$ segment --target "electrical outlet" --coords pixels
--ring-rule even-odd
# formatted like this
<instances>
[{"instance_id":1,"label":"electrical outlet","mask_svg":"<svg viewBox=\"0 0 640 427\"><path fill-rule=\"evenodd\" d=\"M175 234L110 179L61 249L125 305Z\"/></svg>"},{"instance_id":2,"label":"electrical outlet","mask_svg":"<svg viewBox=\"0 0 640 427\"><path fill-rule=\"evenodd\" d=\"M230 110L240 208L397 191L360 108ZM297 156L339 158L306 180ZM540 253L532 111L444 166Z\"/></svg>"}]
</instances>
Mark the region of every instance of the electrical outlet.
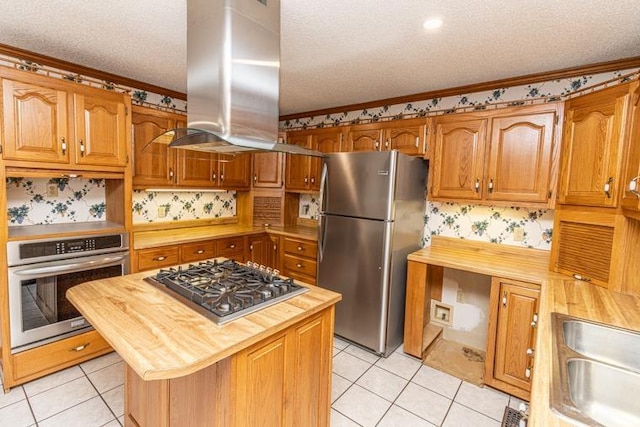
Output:
<instances>
[{"instance_id":1,"label":"electrical outlet","mask_svg":"<svg viewBox=\"0 0 640 427\"><path fill-rule=\"evenodd\" d=\"M166 206L160 206L159 205L157 214L158 218L165 218L167 214L167 210Z\"/></svg>"},{"instance_id":2,"label":"electrical outlet","mask_svg":"<svg viewBox=\"0 0 640 427\"><path fill-rule=\"evenodd\" d=\"M513 239L514 241L518 241L520 242L524 240L524 229L521 227L514 227L513 232Z\"/></svg>"},{"instance_id":3,"label":"electrical outlet","mask_svg":"<svg viewBox=\"0 0 640 427\"><path fill-rule=\"evenodd\" d=\"M48 183L46 186L46 193L47 197L58 197L58 185L55 183Z\"/></svg>"},{"instance_id":4,"label":"electrical outlet","mask_svg":"<svg viewBox=\"0 0 640 427\"><path fill-rule=\"evenodd\" d=\"M457 291L456 300L458 303L464 303L464 294L462 289L458 289Z\"/></svg>"},{"instance_id":5,"label":"electrical outlet","mask_svg":"<svg viewBox=\"0 0 640 427\"><path fill-rule=\"evenodd\" d=\"M432 322L447 326L452 326L453 311L453 307L449 305L436 300L432 300L431 302L430 319Z\"/></svg>"}]
</instances>

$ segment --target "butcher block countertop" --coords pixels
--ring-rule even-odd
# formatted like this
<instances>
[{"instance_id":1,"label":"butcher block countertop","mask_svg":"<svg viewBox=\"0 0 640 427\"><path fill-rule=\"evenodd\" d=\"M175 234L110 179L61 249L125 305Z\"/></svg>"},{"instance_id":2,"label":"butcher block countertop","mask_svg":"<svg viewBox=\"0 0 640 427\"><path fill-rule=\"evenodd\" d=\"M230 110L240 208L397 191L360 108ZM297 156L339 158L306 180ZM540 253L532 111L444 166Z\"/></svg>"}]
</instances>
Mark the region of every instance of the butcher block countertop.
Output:
<instances>
[{"instance_id":1,"label":"butcher block countertop","mask_svg":"<svg viewBox=\"0 0 640 427\"><path fill-rule=\"evenodd\" d=\"M310 285L307 292L219 326L143 280L157 271L139 273L88 282L71 288L67 293L67 297L135 372L144 380L170 379L189 375L213 364L255 343L337 303L341 298L340 294Z\"/></svg>"},{"instance_id":2,"label":"butcher block countertop","mask_svg":"<svg viewBox=\"0 0 640 427\"><path fill-rule=\"evenodd\" d=\"M317 240L317 229L314 227L294 226L278 227L264 227L244 226L236 224L200 226L181 228L175 228L162 230L142 231L134 231L134 249L137 250L209 240L213 239L255 234L266 232L285 236L310 240Z\"/></svg>"},{"instance_id":3,"label":"butcher block countertop","mask_svg":"<svg viewBox=\"0 0 640 427\"><path fill-rule=\"evenodd\" d=\"M538 329L531 399L529 425L536 427L566 427L574 425L558 417L550 408L550 384L552 376L551 313L556 312L632 330L640 331L640 297L613 292L598 286L575 280L568 276L549 271L549 253L545 251L474 242L466 240L435 237L431 246L408 255L409 260L487 275L537 283L541 284L540 317Z\"/></svg>"}]
</instances>

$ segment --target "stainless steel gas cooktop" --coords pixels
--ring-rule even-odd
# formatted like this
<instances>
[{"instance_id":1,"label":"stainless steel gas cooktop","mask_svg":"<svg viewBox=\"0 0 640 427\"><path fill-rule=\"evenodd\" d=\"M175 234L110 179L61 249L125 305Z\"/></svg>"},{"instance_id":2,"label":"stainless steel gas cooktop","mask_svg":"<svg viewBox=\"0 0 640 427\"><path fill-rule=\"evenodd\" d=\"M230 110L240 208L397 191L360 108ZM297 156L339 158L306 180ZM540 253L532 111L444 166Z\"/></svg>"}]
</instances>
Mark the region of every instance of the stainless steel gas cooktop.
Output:
<instances>
[{"instance_id":1,"label":"stainless steel gas cooktop","mask_svg":"<svg viewBox=\"0 0 640 427\"><path fill-rule=\"evenodd\" d=\"M146 278L147 281L220 325L240 317L308 291L306 287L296 283L291 279L285 279L278 276L279 271L249 262L245 266L233 260L219 261L215 260L191 264L186 268L181 267L160 270L156 275Z\"/></svg>"}]
</instances>

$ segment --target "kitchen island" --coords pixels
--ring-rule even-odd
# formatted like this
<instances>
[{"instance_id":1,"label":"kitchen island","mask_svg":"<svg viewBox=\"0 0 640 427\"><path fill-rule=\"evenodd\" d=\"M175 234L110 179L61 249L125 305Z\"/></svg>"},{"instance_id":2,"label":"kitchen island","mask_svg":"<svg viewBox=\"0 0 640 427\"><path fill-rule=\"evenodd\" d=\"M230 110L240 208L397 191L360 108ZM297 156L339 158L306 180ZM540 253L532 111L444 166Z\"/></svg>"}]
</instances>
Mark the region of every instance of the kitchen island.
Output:
<instances>
[{"instance_id":1,"label":"kitchen island","mask_svg":"<svg viewBox=\"0 0 640 427\"><path fill-rule=\"evenodd\" d=\"M208 426L292 425L325 426L329 424L334 306L341 298L339 294L313 286L305 293L219 326L143 280L154 271L84 283L69 290L66 296L126 362L125 389L125 426Z\"/></svg>"}]
</instances>

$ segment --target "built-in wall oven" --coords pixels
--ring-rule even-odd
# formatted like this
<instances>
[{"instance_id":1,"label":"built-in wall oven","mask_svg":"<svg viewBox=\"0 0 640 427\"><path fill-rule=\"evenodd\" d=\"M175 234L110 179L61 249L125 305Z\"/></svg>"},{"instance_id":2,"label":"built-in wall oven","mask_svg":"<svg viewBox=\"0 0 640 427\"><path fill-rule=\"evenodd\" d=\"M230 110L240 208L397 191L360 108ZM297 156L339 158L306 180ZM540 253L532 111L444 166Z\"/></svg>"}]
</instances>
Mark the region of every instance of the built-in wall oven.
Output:
<instances>
[{"instance_id":1,"label":"built-in wall oven","mask_svg":"<svg viewBox=\"0 0 640 427\"><path fill-rule=\"evenodd\" d=\"M10 331L11 352L15 353L89 330L91 326L66 298L66 290L83 282L124 275L129 271L128 233L104 235L89 235L70 238L11 241L7 243Z\"/></svg>"}]
</instances>

